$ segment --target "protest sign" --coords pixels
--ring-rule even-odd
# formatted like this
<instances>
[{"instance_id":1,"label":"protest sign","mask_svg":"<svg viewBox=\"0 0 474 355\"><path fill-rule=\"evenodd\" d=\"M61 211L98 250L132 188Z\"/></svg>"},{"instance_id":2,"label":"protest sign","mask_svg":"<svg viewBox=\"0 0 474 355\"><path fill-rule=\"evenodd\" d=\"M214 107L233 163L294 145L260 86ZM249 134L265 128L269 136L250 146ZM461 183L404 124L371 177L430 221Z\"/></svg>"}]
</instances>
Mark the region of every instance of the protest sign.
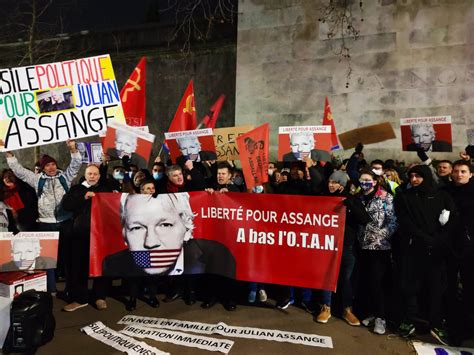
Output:
<instances>
[{"instance_id":1,"label":"protest sign","mask_svg":"<svg viewBox=\"0 0 474 355\"><path fill-rule=\"evenodd\" d=\"M137 165L139 169L143 169L147 167L147 163L150 156L155 136L139 128L133 127L114 121L110 121L108 125L107 133L103 141L103 150L107 155L113 159L121 159L125 156L129 157L129 163Z\"/></svg>"},{"instance_id":2,"label":"protest sign","mask_svg":"<svg viewBox=\"0 0 474 355\"><path fill-rule=\"evenodd\" d=\"M239 153L236 142L237 137L253 129L255 127L250 125L243 126L239 126L214 129L214 140L216 149L217 159L218 161L235 160L239 160Z\"/></svg>"},{"instance_id":3,"label":"protest sign","mask_svg":"<svg viewBox=\"0 0 474 355\"><path fill-rule=\"evenodd\" d=\"M203 349L209 351L216 351L228 354L235 342L229 340L193 335L181 332L149 328L141 326L135 326L129 325L119 332L124 334L138 338L146 338L158 341L166 342L178 345Z\"/></svg>"},{"instance_id":4,"label":"protest sign","mask_svg":"<svg viewBox=\"0 0 474 355\"><path fill-rule=\"evenodd\" d=\"M100 164L102 160L101 158L102 156L102 148L101 143L97 142L98 143L82 142L77 142L77 148L80 153L81 153L82 159L82 163L87 164L89 163Z\"/></svg>"},{"instance_id":5,"label":"protest sign","mask_svg":"<svg viewBox=\"0 0 474 355\"><path fill-rule=\"evenodd\" d=\"M335 291L343 242L345 214L342 198L334 197L295 196L262 194L256 198L255 194L241 193L209 194L205 192L162 194L157 196L104 193L96 194L92 202L91 229L90 276L174 275L193 273L214 273L239 280L323 289ZM151 249L148 244L152 239L157 246Z\"/></svg>"},{"instance_id":6,"label":"protest sign","mask_svg":"<svg viewBox=\"0 0 474 355\"><path fill-rule=\"evenodd\" d=\"M268 181L269 143L269 124L266 123L244 134L237 137L237 144L239 151L239 157L247 188L251 189L257 186L261 186Z\"/></svg>"},{"instance_id":7,"label":"protest sign","mask_svg":"<svg viewBox=\"0 0 474 355\"><path fill-rule=\"evenodd\" d=\"M173 132L165 132L165 141L170 151L170 155L173 162L180 165L184 164L186 160L191 160L197 162L209 160L216 160L217 158L213 135L213 130L209 128L204 129Z\"/></svg>"},{"instance_id":8,"label":"protest sign","mask_svg":"<svg viewBox=\"0 0 474 355\"><path fill-rule=\"evenodd\" d=\"M401 131L402 147L404 151L415 151L419 148L423 148L424 151L443 152L452 152L451 116L435 116L432 117L404 118L400 119L400 127Z\"/></svg>"},{"instance_id":9,"label":"protest sign","mask_svg":"<svg viewBox=\"0 0 474 355\"><path fill-rule=\"evenodd\" d=\"M82 328L80 330L89 336L122 352L124 352L130 355L169 355L169 353L164 352L143 342L138 341L128 336L105 326L102 322L98 321Z\"/></svg>"},{"instance_id":10,"label":"protest sign","mask_svg":"<svg viewBox=\"0 0 474 355\"><path fill-rule=\"evenodd\" d=\"M315 161L330 161L331 159L329 152L331 149L331 126L296 126L292 127L279 127L278 160L286 162L293 162L302 161L304 158L309 157Z\"/></svg>"},{"instance_id":11,"label":"protest sign","mask_svg":"<svg viewBox=\"0 0 474 355\"><path fill-rule=\"evenodd\" d=\"M2 232L0 235L0 272L10 271L48 269L56 269L59 232L21 232L15 235L9 232Z\"/></svg>"},{"instance_id":12,"label":"protest sign","mask_svg":"<svg viewBox=\"0 0 474 355\"><path fill-rule=\"evenodd\" d=\"M389 122L384 122L386 123L377 124L363 127L351 130L338 135L340 141L343 147L347 150L356 146L358 143L367 144L382 142L396 137L394 130Z\"/></svg>"},{"instance_id":13,"label":"protest sign","mask_svg":"<svg viewBox=\"0 0 474 355\"><path fill-rule=\"evenodd\" d=\"M106 55L46 64L4 69L0 69L0 138L4 144L3 150L14 150L96 135L101 131L105 129L108 121L116 120L124 122L124 117L110 56Z\"/></svg>"},{"instance_id":14,"label":"protest sign","mask_svg":"<svg viewBox=\"0 0 474 355\"><path fill-rule=\"evenodd\" d=\"M160 329L181 330L188 331L200 334L218 334L223 336L252 339L292 343L310 346L332 348L333 346L331 337L316 335L318 334L311 334L278 330L249 327L232 326L221 322L214 324L162 318L146 317L127 315L122 318L118 323L140 327L147 329Z\"/></svg>"},{"instance_id":15,"label":"protest sign","mask_svg":"<svg viewBox=\"0 0 474 355\"><path fill-rule=\"evenodd\" d=\"M412 343L418 355L474 355L474 348L457 347L453 347L437 344L433 344L416 341Z\"/></svg>"}]
</instances>

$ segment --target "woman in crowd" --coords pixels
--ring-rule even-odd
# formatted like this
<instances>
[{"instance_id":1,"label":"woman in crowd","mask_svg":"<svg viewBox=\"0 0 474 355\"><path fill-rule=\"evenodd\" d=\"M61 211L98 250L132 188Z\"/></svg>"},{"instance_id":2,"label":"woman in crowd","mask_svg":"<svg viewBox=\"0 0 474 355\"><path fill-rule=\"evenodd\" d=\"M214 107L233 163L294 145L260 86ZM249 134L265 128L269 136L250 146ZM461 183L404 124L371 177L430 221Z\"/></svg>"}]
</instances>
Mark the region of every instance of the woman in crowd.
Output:
<instances>
[{"instance_id":1,"label":"woman in crowd","mask_svg":"<svg viewBox=\"0 0 474 355\"><path fill-rule=\"evenodd\" d=\"M374 321L374 327L373 331L377 334L383 334L386 332L385 309L384 282L389 276L391 265L391 239L397 228L397 223L394 211L393 196L381 187L375 173L370 170L362 170L359 177L359 185L361 189L357 196L364 206L371 220L366 225L359 225L359 229L357 234L360 250L360 258L361 270L360 277L366 281L367 301L369 315L362 323L366 326L370 326Z\"/></svg>"}]
</instances>

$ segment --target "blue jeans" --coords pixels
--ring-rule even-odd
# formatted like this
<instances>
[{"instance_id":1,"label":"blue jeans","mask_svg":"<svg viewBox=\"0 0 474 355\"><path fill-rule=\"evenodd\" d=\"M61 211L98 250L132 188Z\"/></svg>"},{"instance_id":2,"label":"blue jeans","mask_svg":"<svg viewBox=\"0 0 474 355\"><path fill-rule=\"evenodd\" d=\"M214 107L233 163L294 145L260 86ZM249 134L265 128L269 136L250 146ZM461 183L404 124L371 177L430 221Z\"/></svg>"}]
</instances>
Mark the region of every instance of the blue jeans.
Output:
<instances>
[{"instance_id":1,"label":"blue jeans","mask_svg":"<svg viewBox=\"0 0 474 355\"><path fill-rule=\"evenodd\" d=\"M252 292L252 291L256 292L260 290L264 290L264 284L254 283L256 282L250 282L249 285L249 291Z\"/></svg>"}]
</instances>

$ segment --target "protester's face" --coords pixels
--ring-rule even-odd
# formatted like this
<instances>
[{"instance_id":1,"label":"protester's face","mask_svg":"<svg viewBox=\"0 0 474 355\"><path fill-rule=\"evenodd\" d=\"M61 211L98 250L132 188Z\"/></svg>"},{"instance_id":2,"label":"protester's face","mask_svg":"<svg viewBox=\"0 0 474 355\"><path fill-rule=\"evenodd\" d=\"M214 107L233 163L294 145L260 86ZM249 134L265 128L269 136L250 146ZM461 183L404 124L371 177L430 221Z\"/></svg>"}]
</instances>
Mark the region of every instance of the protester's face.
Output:
<instances>
[{"instance_id":1,"label":"protester's face","mask_svg":"<svg viewBox=\"0 0 474 355\"><path fill-rule=\"evenodd\" d=\"M381 176L383 173L383 166L380 164L379 164L376 163L371 165L372 170L376 175Z\"/></svg>"},{"instance_id":2,"label":"protester's face","mask_svg":"<svg viewBox=\"0 0 474 355\"><path fill-rule=\"evenodd\" d=\"M437 172L438 176L442 177L443 176L449 176L452 172L452 167L449 163L443 162L442 162L437 165Z\"/></svg>"},{"instance_id":3,"label":"protester's face","mask_svg":"<svg viewBox=\"0 0 474 355\"><path fill-rule=\"evenodd\" d=\"M158 165L154 165L152 169L152 173L162 173L163 171L163 167Z\"/></svg>"},{"instance_id":4,"label":"protester's face","mask_svg":"<svg viewBox=\"0 0 474 355\"><path fill-rule=\"evenodd\" d=\"M275 170L275 166L274 163L269 163L268 165L268 169L271 170Z\"/></svg>"},{"instance_id":5,"label":"protester's face","mask_svg":"<svg viewBox=\"0 0 474 355\"><path fill-rule=\"evenodd\" d=\"M183 245L185 234L187 230L179 213L171 203L167 194L159 195L155 198L150 196L143 199L144 195L135 195L135 198L129 198L126 203L125 220L123 231L127 245L131 252L150 251L180 250ZM144 268L144 271L151 274L158 274L163 273L169 270L171 266L165 267Z\"/></svg>"},{"instance_id":6,"label":"protester's face","mask_svg":"<svg viewBox=\"0 0 474 355\"><path fill-rule=\"evenodd\" d=\"M155 187L153 183L147 183L142 186L141 191L142 194L146 194L153 195L155 192Z\"/></svg>"},{"instance_id":7,"label":"protester's face","mask_svg":"<svg viewBox=\"0 0 474 355\"><path fill-rule=\"evenodd\" d=\"M409 180L410 178L410 184L414 187L416 187L422 184L423 180L423 177L420 175L416 173L410 173Z\"/></svg>"},{"instance_id":8,"label":"protester's face","mask_svg":"<svg viewBox=\"0 0 474 355\"><path fill-rule=\"evenodd\" d=\"M385 178L391 181L395 181L393 180L394 178L393 172L389 171L386 171L385 174Z\"/></svg>"},{"instance_id":9,"label":"protester's face","mask_svg":"<svg viewBox=\"0 0 474 355\"><path fill-rule=\"evenodd\" d=\"M146 175L141 171L135 174L133 178L133 182L136 187L139 187L142 181L144 181L146 179Z\"/></svg>"},{"instance_id":10,"label":"protester's face","mask_svg":"<svg viewBox=\"0 0 474 355\"><path fill-rule=\"evenodd\" d=\"M333 180L329 180L328 183L328 189L330 193L334 193L343 189L343 186L339 183L338 182Z\"/></svg>"},{"instance_id":11,"label":"protester's face","mask_svg":"<svg viewBox=\"0 0 474 355\"><path fill-rule=\"evenodd\" d=\"M171 182L177 185L181 185L184 183L184 179L183 174L181 170L176 170L174 171L173 171L169 177L168 177Z\"/></svg>"},{"instance_id":12,"label":"protester's face","mask_svg":"<svg viewBox=\"0 0 474 355\"><path fill-rule=\"evenodd\" d=\"M227 168L222 168L224 169L218 169L217 174L217 180L218 184L223 185L227 184L231 182L232 175L231 174Z\"/></svg>"},{"instance_id":13,"label":"protester's face","mask_svg":"<svg viewBox=\"0 0 474 355\"><path fill-rule=\"evenodd\" d=\"M99 181L100 177L99 169L95 166L90 166L86 168L85 175L85 179L88 184L94 186L92 185L96 185Z\"/></svg>"},{"instance_id":14,"label":"protester's face","mask_svg":"<svg viewBox=\"0 0 474 355\"><path fill-rule=\"evenodd\" d=\"M281 176L282 176L280 172L279 171L275 171L274 174L274 178L276 183L279 183L281 180Z\"/></svg>"},{"instance_id":15,"label":"protester's face","mask_svg":"<svg viewBox=\"0 0 474 355\"><path fill-rule=\"evenodd\" d=\"M183 155L183 156L187 156L190 160L195 161L199 155L199 153L201 150L201 146L198 139L186 139L179 141L179 146L180 150Z\"/></svg>"},{"instance_id":16,"label":"protester's face","mask_svg":"<svg viewBox=\"0 0 474 355\"><path fill-rule=\"evenodd\" d=\"M293 135L291 137L290 144L292 152L298 160L302 160L304 158L309 156L314 146L314 138L310 135Z\"/></svg>"},{"instance_id":17,"label":"protester's face","mask_svg":"<svg viewBox=\"0 0 474 355\"><path fill-rule=\"evenodd\" d=\"M416 127L412 127L412 132L411 134L413 142L417 145L421 147L426 151L430 149L432 142L435 138L433 130L430 127L426 126L414 126Z\"/></svg>"},{"instance_id":18,"label":"protester's face","mask_svg":"<svg viewBox=\"0 0 474 355\"><path fill-rule=\"evenodd\" d=\"M51 176L55 176L57 172L57 166L55 162L50 162L45 165L43 170L46 175Z\"/></svg>"},{"instance_id":19,"label":"protester's face","mask_svg":"<svg viewBox=\"0 0 474 355\"><path fill-rule=\"evenodd\" d=\"M6 175L3 179L3 182L5 186L9 189L13 189L16 185L15 182L14 182L7 176Z\"/></svg>"},{"instance_id":20,"label":"protester's face","mask_svg":"<svg viewBox=\"0 0 474 355\"><path fill-rule=\"evenodd\" d=\"M133 174L131 175L135 175L138 171L138 168L135 166L130 166L130 168L129 168L131 173Z\"/></svg>"},{"instance_id":21,"label":"protester's face","mask_svg":"<svg viewBox=\"0 0 474 355\"><path fill-rule=\"evenodd\" d=\"M135 152L137 143L136 138L127 134L119 133L121 132L116 132L115 148L119 157L120 158L121 158L126 155L130 156L131 154Z\"/></svg>"},{"instance_id":22,"label":"protester's face","mask_svg":"<svg viewBox=\"0 0 474 355\"><path fill-rule=\"evenodd\" d=\"M373 175L367 174L362 174L359 179L359 183L365 195L373 191L377 183L376 182L372 176Z\"/></svg>"},{"instance_id":23,"label":"protester's face","mask_svg":"<svg viewBox=\"0 0 474 355\"><path fill-rule=\"evenodd\" d=\"M452 178L454 182L456 185L460 185L467 184L472 176L472 174L469 168L465 165L456 165L453 169L452 174Z\"/></svg>"}]
</instances>

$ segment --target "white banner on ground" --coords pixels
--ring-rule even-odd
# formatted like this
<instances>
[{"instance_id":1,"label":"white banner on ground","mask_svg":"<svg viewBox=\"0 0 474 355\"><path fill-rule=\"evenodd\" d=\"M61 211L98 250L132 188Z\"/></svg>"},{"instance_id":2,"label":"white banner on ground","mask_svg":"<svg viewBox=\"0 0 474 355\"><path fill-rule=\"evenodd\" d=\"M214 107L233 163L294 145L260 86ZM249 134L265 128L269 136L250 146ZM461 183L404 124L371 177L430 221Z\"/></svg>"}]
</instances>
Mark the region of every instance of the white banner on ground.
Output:
<instances>
[{"instance_id":1,"label":"white banner on ground","mask_svg":"<svg viewBox=\"0 0 474 355\"><path fill-rule=\"evenodd\" d=\"M186 333L160 329L156 329L139 326L128 325L122 330L120 332L127 335L140 338L146 338L158 341L166 342L179 345L198 348L210 351L218 351L227 354L235 343L230 340L193 335Z\"/></svg>"},{"instance_id":2,"label":"white banner on ground","mask_svg":"<svg viewBox=\"0 0 474 355\"><path fill-rule=\"evenodd\" d=\"M216 334L231 337L257 339L306 345L311 346L333 348L332 337L321 336L314 334L310 334L277 330L245 327L230 326L224 323L212 324L161 318L133 316L128 315L123 317L118 323L129 325L140 325L152 328L159 328L175 330L185 330L197 333L206 334Z\"/></svg>"},{"instance_id":3,"label":"white banner on ground","mask_svg":"<svg viewBox=\"0 0 474 355\"><path fill-rule=\"evenodd\" d=\"M82 328L81 331L97 340L125 353L132 355L169 355L169 353L164 352L143 342L137 341L134 339L105 326L102 322L98 321Z\"/></svg>"},{"instance_id":4,"label":"white banner on ground","mask_svg":"<svg viewBox=\"0 0 474 355\"><path fill-rule=\"evenodd\" d=\"M474 348L449 347L448 346L419 342L412 342L413 345L418 355L474 355Z\"/></svg>"}]
</instances>

